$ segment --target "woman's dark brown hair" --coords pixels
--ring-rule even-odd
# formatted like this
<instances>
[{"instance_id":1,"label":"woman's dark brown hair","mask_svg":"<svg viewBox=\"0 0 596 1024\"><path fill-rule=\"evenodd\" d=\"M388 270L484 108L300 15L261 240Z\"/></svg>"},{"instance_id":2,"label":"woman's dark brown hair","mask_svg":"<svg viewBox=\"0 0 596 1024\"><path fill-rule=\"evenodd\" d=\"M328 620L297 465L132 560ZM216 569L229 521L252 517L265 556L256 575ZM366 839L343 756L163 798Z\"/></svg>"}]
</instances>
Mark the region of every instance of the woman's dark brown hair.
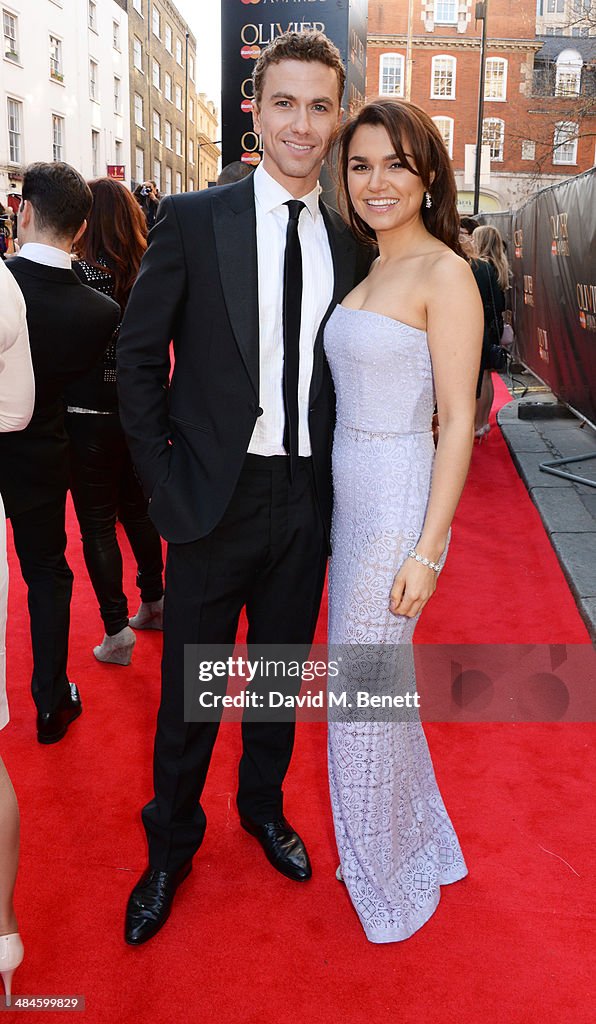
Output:
<instances>
[{"instance_id":1,"label":"woman's dark brown hair","mask_svg":"<svg viewBox=\"0 0 596 1024\"><path fill-rule=\"evenodd\" d=\"M443 140L436 126L428 114L420 108L406 101L388 98L379 98L366 104L352 117L340 127L336 141L338 149L338 168L340 183L340 206L353 232L360 240L369 244L376 239L375 233L355 211L349 197L348 181L349 149L356 130L363 125L379 126L385 128L399 161L412 173L420 177L424 188L431 194L432 206L427 208L423 199L421 207L422 219L427 230L459 255L463 255L459 239L459 219L457 211L457 190L451 162ZM416 166L410 163L404 151L405 142Z\"/></svg>"},{"instance_id":2,"label":"woman's dark brown hair","mask_svg":"<svg viewBox=\"0 0 596 1024\"><path fill-rule=\"evenodd\" d=\"M114 280L114 298L124 311L129 295L138 273L142 257L147 247L147 226L142 210L127 188L116 180L105 177L88 182L93 198L93 204L85 232L76 244L77 255L91 265L105 271L106 267L98 259L103 258Z\"/></svg>"}]
</instances>

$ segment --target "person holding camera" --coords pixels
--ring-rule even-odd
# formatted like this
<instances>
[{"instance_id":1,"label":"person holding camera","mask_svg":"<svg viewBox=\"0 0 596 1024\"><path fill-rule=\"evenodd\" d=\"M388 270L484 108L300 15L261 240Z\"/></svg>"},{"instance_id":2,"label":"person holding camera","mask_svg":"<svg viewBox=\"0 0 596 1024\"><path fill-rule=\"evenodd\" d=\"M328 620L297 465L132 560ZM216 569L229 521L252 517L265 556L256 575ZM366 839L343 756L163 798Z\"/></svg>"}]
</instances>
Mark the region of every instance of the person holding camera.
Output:
<instances>
[{"instance_id":1,"label":"person holding camera","mask_svg":"<svg viewBox=\"0 0 596 1024\"><path fill-rule=\"evenodd\" d=\"M152 228L155 222L160 199L161 198L155 182L148 180L137 186L133 193L135 198L141 207L145 216L148 230Z\"/></svg>"}]
</instances>

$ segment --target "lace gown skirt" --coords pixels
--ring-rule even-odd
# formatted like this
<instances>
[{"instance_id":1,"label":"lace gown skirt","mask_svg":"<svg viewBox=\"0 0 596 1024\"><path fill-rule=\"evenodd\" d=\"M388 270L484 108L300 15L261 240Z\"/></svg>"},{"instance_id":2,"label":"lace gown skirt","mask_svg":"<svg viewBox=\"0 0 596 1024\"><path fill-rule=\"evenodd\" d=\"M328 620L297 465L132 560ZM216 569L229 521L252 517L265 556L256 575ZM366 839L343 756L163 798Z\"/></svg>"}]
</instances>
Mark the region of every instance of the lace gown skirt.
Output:
<instances>
[{"instance_id":1,"label":"lace gown skirt","mask_svg":"<svg viewBox=\"0 0 596 1024\"><path fill-rule=\"evenodd\" d=\"M333 448L334 513L329 584L329 642L332 650L372 659L367 686L374 691L382 664L383 692L387 692L387 668L400 676L391 683L392 693L415 692L412 636L417 620L393 616L388 609L389 595L395 574L420 536L428 500L434 452L430 423L434 404L431 368L425 333L379 315L338 307L326 328L325 345L337 392L338 418ZM369 940L380 943L403 940L411 936L431 916L439 901L440 885L456 881L467 874L458 840L442 801L418 712L408 712L407 720L373 721L369 710L364 717L352 712L329 724L329 773L334 822L343 878ZM335 680L337 690L346 680Z\"/></svg>"}]
</instances>

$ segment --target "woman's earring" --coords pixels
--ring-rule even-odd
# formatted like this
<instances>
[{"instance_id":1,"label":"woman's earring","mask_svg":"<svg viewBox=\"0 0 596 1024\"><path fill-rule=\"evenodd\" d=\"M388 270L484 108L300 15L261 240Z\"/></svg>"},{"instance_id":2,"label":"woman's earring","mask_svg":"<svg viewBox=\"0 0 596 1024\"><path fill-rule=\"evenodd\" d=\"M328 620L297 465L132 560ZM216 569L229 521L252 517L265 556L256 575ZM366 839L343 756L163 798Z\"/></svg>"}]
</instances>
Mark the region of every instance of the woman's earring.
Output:
<instances>
[{"instance_id":1,"label":"woman's earring","mask_svg":"<svg viewBox=\"0 0 596 1024\"><path fill-rule=\"evenodd\" d=\"M432 206L432 199L431 195L429 191L425 191L425 205L426 209L430 209Z\"/></svg>"}]
</instances>

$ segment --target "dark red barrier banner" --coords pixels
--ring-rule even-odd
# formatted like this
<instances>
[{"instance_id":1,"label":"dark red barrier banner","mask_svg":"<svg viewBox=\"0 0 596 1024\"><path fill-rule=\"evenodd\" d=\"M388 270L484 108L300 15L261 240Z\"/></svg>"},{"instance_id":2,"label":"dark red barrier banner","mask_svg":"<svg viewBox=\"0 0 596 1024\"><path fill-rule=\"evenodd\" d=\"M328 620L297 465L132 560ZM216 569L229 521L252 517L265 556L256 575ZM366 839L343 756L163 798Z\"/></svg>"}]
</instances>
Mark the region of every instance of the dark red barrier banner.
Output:
<instances>
[{"instance_id":1,"label":"dark red barrier banner","mask_svg":"<svg viewBox=\"0 0 596 1024\"><path fill-rule=\"evenodd\" d=\"M517 353L520 360L552 389L554 395L596 426L596 168L583 174L541 191L513 213L482 215L482 221L498 227L507 241L509 261L514 275L514 307Z\"/></svg>"}]
</instances>

